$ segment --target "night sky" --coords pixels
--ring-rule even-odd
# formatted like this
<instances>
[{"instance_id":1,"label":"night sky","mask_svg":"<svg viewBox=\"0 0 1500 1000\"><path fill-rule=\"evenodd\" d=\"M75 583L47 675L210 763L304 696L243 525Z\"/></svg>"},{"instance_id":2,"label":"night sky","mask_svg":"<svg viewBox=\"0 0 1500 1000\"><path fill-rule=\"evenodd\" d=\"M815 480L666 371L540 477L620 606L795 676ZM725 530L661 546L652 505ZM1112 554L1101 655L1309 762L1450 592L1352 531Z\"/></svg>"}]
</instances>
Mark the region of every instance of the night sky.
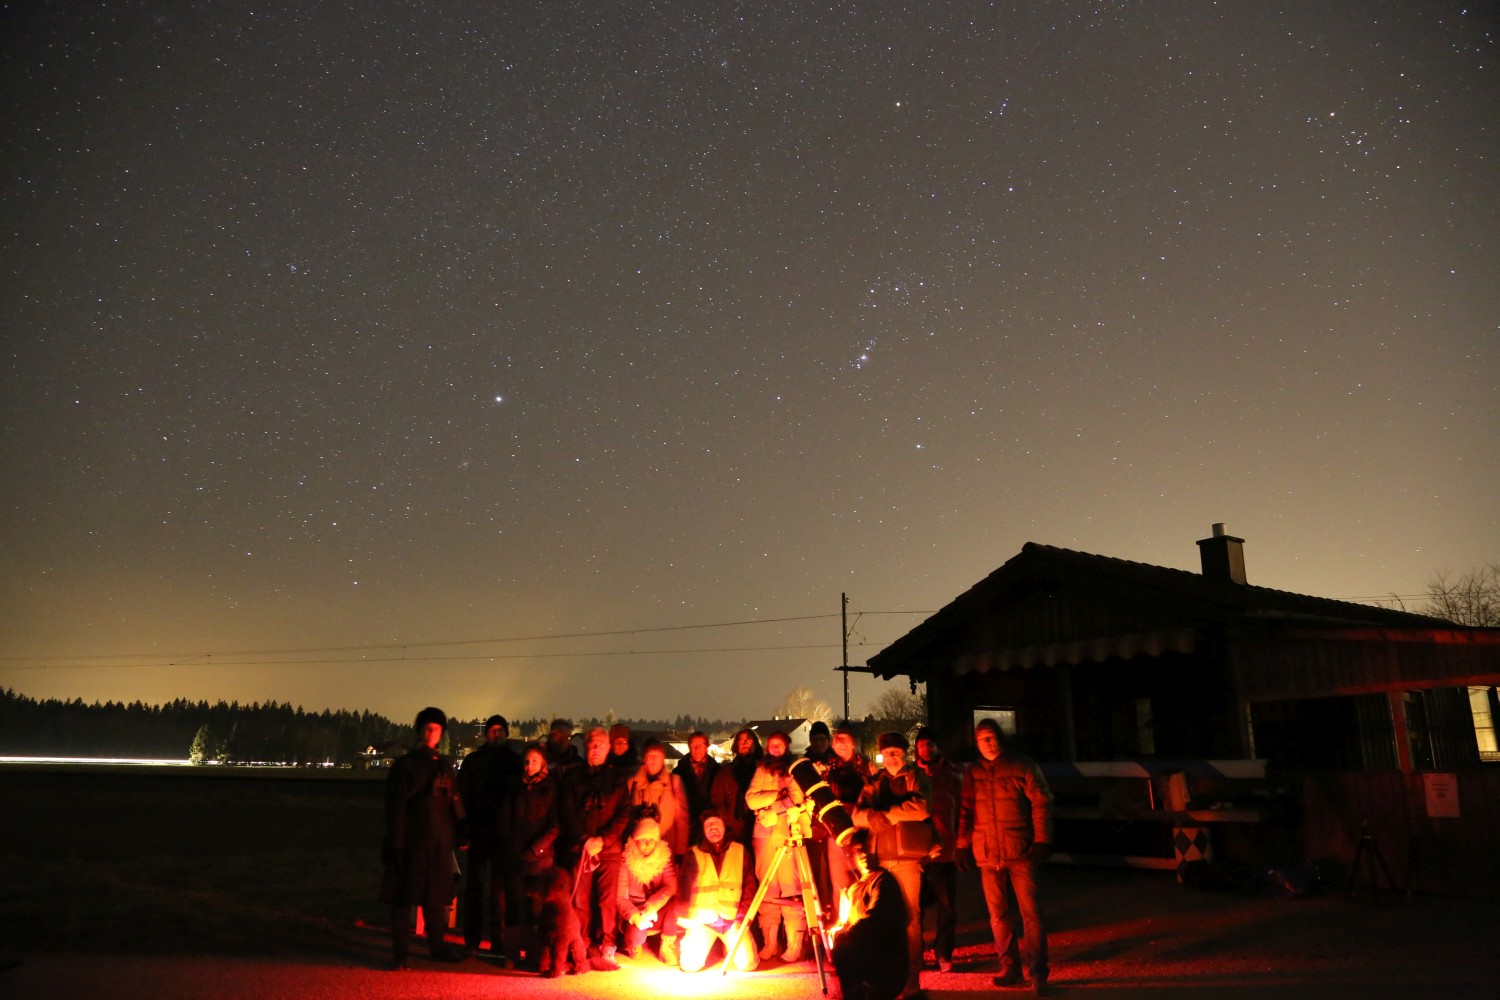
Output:
<instances>
[{"instance_id":1,"label":"night sky","mask_svg":"<svg viewBox=\"0 0 1500 1000\"><path fill-rule=\"evenodd\" d=\"M0 321L4 332L0 470L0 685L36 698L270 700L410 717L428 703L458 715L768 716L801 683L841 710L839 595L849 593L852 662L859 663L1033 541L1192 570L1213 521L1245 539L1249 582L1318 596L1369 599L1500 559L1500 97L1494 4L1332 2L750 3L361 3L0 3ZM850 706L858 716L881 686L855 677Z\"/></svg>"}]
</instances>

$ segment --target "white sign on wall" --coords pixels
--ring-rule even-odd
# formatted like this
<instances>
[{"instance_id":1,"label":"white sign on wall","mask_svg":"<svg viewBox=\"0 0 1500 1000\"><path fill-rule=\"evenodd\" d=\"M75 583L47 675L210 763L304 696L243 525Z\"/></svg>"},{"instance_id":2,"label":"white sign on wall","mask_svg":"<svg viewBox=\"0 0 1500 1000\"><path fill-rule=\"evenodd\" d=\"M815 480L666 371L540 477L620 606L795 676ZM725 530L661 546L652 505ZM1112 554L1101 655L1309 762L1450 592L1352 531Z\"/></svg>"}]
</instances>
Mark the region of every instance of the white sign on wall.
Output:
<instances>
[{"instance_id":1,"label":"white sign on wall","mask_svg":"<svg viewBox=\"0 0 1500 1000\"><path fill-rule=\"evenodd\" d=\"M1460 818L1460 811L1458 784L1454 773L1424 773L1424 780L1427 815L1433 817Z\"/></svg>"}]
</instances>

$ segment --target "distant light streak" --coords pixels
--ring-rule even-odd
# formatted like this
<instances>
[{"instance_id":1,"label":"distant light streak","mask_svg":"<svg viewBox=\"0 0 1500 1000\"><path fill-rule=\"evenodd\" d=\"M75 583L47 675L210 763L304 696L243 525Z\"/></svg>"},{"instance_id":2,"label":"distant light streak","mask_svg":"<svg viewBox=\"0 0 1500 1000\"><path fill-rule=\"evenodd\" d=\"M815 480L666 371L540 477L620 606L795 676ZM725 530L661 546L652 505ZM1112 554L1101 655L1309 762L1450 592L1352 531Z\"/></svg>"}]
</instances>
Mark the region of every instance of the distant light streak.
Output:
<instances>
[{"instance_id":1,"label":"distant light streak","mask_svg":"<svg viewBox=\"0 0 1500 1000\"><path fill-rule=\"evenodd\" d=\"M194 766L189 759L99 758L73 757L30 757L0 756L0 764L51 764L74 765L78 764L99 765L136 765L173 767Z\"/></svg>"}]
</instances>

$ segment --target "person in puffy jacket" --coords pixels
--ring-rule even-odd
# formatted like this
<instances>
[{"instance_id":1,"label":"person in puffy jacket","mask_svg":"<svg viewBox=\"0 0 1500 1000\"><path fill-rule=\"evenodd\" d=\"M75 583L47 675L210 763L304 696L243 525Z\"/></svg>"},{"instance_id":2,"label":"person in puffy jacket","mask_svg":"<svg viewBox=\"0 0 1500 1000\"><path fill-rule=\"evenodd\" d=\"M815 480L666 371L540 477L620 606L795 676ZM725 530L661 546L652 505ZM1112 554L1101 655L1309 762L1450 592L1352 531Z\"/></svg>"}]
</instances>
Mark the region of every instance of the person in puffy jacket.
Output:
<instances>
[{"instance_id":1,"label":"person in puffy jacket","mask_svg":"<svg viewBox=\"0 0 1500 1000\"><path fill-rule=\"evenodd\" d=\"M1020 985L1020 959L1037 995L1046 995L1049 970L1046 934L1038 898L1037 865L1050 857L1052 848L1052 794L1036 762L1024 756L1006 752L1000 728L992 719L983 719L974 728L979 758L965 770L962 786L957 847L959 868L978 865L999 963L995 984L1002 987ZM1023 929L1019 946L1015 934L1018 923Z\"/></svg>"}]
</instances>

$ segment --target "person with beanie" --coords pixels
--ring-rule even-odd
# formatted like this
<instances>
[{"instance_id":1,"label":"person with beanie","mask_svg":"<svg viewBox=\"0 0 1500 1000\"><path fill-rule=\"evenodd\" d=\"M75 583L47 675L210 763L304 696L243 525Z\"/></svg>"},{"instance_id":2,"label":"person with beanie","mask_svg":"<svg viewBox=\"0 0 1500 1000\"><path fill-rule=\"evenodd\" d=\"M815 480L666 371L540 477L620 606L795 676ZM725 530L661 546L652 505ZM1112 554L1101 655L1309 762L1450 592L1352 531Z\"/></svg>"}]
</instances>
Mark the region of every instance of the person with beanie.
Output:
<instances>
[{"instance_id":1,"label":"person with beanie","mask_svg":"<svg viewBox=\"0 0 1500 1000\"><path fill-rule=\"evenodd\" d=\"M931 791L925 775L907 762L908 743L904 734L888 731L879 736L880 767L867 784L852 815L855 826L870 829L879 865L896 878L906 905L907 919L906 949L908 961L905 988L898 994L902 1000L912 1000L923 995L919 982L922 954L922 935L920 897L922 866L932 842L918 854L905 845L918 839L903 836L904 831L897 828L913 824L923 824L921 830L931 832L928 804Z\"/></svg>"},{"instance_id":2,"label":"person with beanie","mask_svg":"<svg viewBox=\"0 0 1500 1000\"><path fill-rule=\"evenodd\" d=\"M391 906L392 967L399 970L408 968L408 928L410 907L420 906L430 955L435 960L453 962L464 960L465 953L446 944L447 908L454 895L456 828L463 815L452 762L438 751L448 720L440 709L429 707L417 714L414 725L419 744L393 764L385 784L385 834L382 845L384 869L380 897Z\"/></svg>"}]
</instances>

